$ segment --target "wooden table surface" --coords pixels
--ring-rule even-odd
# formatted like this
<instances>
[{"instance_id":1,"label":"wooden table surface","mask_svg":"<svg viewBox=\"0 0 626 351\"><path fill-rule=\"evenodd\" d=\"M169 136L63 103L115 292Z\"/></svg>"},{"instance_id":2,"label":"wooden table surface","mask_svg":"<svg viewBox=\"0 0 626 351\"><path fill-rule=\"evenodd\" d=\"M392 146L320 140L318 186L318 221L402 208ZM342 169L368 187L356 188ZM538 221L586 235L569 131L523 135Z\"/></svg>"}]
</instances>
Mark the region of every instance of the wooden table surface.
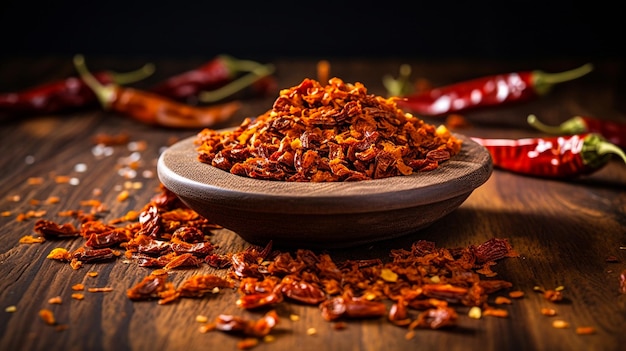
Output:
<instances>
[{"instance_id":1,"label":"wooden table surface","mask_svg":"<svg viewBox=\"0 0 626 351\"><path fill-rule=\"evenodd\" d=\"M105 219L117 218L148 203L159 185L155 165L160 152L174 141L193 135L199 130L176 130L144 125L126 117L94 107L79 112L23 118L5 118L0 127L0 279L0 350L236 350L241 337L219 332L201 333L197 315L212 319L223 313L256 319L264 312L244 310L234 305L239 293L224 288L219 294L162 305L155 301L135 302L128 299L125 292L153 270L122 259L86 265L79 269L45 257L56 247L75 249L83 244L82 239L52 240L34 244L19 244L20 237L35 235L34 224L39 217L64 223L59 211L81 208L81 200L100 199L108 209ZM413 339L405 339L406 329L391 324L386 318L347 321L345 330L337 330L321 317L319 308L284 302L275 307L281 319L270 340L261 341L255 350L388 350L411 349L444 350L620 350L626 343L626 295L620 289L620 275L626 268L626 165L615 157L606 167L589 176L567 181L527 177L495 169L487 182L472 193L462 206L430 227L398 239L350 249L327 251L334 260L373 258L388 259L391 249L407 249L418 240L433 241L438 247L453 248L477 245L493 237L507 239L520 256L502 260L492 267L498 278L512 282L512 290L524 291L524 297L499 307L508 311L508 317L469 318L467 308L460 305L457 327L436 330L418 329ZM557 86L546 96L526 103L464 114L471 126L457 132L472 136L512 138L542 135L526 125L526 116L532 112L553 125L579 114L626 121L626 67L618 60L598 59L591 75ZM373 60L340 58L331 60L331 74L349 82L362 81L372 93L383 95L382 77L387 74L397 75L399 64L411 64L414 77L427 78L434 86L490 74L536 69L552 72L570 69L585 63L575 59L536 61L503 61L457 60L427 61L394 58ZM69 57L5 58L0 61L0 91L12 91L75 74ZM307 77L315 78L317 58L279 58L274 61L279 88L294 86ZM134 85L144 88L171 75L199 66L206 58L152 59L158 69L152 77ZM133 141L145 142L145 148L133 153L129 145L113 146L109 155L96 154L93 137L103 134L115 135L125 131ZM91 69L131 70L146 62L141 58L88 57ZM255 116L270 108L275 97L249 99L231 122L234 126L247 116ZM223 228L211 239L224 251L238 252L250 246L235 234ZM86 292L83 300L72 299L72 287L79 282L89 287L111 287L112 292ZM224 274L205 265L197 269L176 270L172 273L175 284L198 272ZM534 289L537 285L549 289L563 287L564 301L550 302ZM59 326L46 325L38 315L41 309L52 310ZM133 154L139 165L134 179L124 168ZM576 327L595 327L594 335L577 335ZM554 308L558 315L550 317L539 312L543 308ZM554 320L566 321L570 327L561 329L553 327ZM28 179L41 176L42 184L29 184ZM118 195L126 189L130 196L119 202ZM19 215L29 212L38 216L18 220ZM50 298L61 297L61 304L50 304ZM69 176L70 182L59 182L57 176ZM443 120L425 119L436 124ZM93 278L87 272L98 272Z\"/></svg>"}]
</instances>

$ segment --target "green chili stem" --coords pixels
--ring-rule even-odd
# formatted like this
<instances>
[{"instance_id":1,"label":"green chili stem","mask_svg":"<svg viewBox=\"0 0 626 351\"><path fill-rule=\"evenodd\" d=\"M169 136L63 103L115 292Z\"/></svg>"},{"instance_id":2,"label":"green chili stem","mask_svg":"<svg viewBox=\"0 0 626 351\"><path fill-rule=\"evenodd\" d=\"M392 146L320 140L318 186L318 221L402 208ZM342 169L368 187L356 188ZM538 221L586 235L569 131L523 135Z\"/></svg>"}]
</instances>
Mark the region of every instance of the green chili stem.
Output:
<instances>
[{"instance_id":1,"label":"green chili stem","mask_svg":"<svg viewBox=\"0 0 626 351\"><path fill-rule=\"evenodd\" d=\"M105 86L100 83L87 68L83 55L78 54L74 56L73 61L75 68L87 86L88 86L92 89L104 108L108 108L110 103L114 98L115 94L115 90L113 86Z\"/></svg>"},{"instance_id":2,"label":"green chili stem","mask_svg":"<svg viewBox=\"0 0 626 351\"><path fill-rule=\"evenodd\" d=\"M259 69L259 68L265 66L260 63L255 61L249 60L245 60L237 59L233 57L226 55L220 55L219 58L224 61L229 70L232 74L239 72L252 72Z\"/></svg>"},{"instance_id":3,"label":"green chili stem","mask_svg":"<svg viewBox=\"0 0 626 351\"><path fill-rule=\"evenodd\" d=\"M254 83L260 79L271 74L275 71L275 67L271 64L258 66L250 71L251 72L235 80L220 88L210 91L203 91L198 94L198 98L201 102L208 103L218 101L236 93L237 92Z\"/></svg>"},{"instance_id":4,"label":"green chili stem","mask_svg":"<svg viewBox=\"0 0 626 351\"><path fill-rule=\"evenodd\" d=\"M117 84L123 85L135 82L144 79L153 74L155 70L155 66L151 63L144 64L144 66L137 70L129 72L122 72L124 73L116 72L108 72L111 76L113 82Z\"/></svg>"},{"instance_id":5,"label":"green chili stem","mask_svg":"<svg viewBox=\"0 0 626 351\"><path fill-rule=\"evenodd\" d=\"M576 79L587 74L593 70L593 66L590 62L584 65L568 71L557 73L548 73L538 70L532 72L533 87L538 94L545 94L556 84Z\"/></svg>"},{"instance_id":6,"label":"green chili stem","mask_svg":"<svg viewBox=\"0 0 626 351\"><path fill-rule=\"evenodd\" d=\"M542 123L535 115L532 114L527 117L528 124L532 126L538 130L544 132L551 134L576 134L586 132L587 130L586 124L582 118L578 116L568 120L562 123L558 126L550 126Z\"/></svg>"},{"instance_id":7,"label":"green chili stem","mask_svg":"<svg viewBox=\"0 0 626 351\"><path fill-rule=\"evenodd\" d=\"M611 154L617 154L626 164L626 155L623 150L616 145L609 142L600 135L593 133L587 135L583 140L582 148L580 151L583 163L592 168L599 168L606 164L610 158Z\"/></svg>"},{"instance_id":8,"label":"green chili stem","mask_svg":"<svg viewBox=\"0 0 626 351\"><path fill-rule=\"evenodd\" d=\"M407 95L412 92L412 87L409 80L411 73L411 66L407 64L402 64L399 69L399 77L396 79L389 75L383 76L383 84L386 88L388 97L392 97L396 96L399 97Z\"/></svg>"},{"instance_id":9,"label":"green chili stem","mask_svg":"<svg viewBox=\"0 0 626 351\"><path fill-rule=\"evenodd\" d=\"M597 147L597 153L600 155L610 154L614 154L618 155L626 164L626 153L620 148L618 146L606 141L601 141L603 142L598 142Z\"/></svg>"}]
</instances>

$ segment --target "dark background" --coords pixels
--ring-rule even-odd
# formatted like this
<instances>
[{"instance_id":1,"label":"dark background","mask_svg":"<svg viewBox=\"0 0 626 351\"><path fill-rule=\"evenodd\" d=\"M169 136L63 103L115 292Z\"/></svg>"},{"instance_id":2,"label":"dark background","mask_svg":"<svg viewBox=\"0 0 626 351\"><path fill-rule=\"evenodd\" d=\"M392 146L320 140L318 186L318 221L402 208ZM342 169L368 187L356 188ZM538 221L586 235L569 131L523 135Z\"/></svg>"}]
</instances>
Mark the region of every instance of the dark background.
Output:
<instances>
[{"instance_id":1,"label":"dark background","mask_svg":"<svg viewBox=\"0 0 626 351\"><path fill-rule=\"evenodd\" d=\"M384 1L373 2L355 1L270 1L242 2L225 0L215 1L80 1L76 0L38 1L5 0L0 12L1 55L72 55L79 52L88 55L110 55L180 57L196 56L209 57L224 53L240 57L270 59L280 57L300 56L333 58L357 56L378 57L455 58L461 57L498 58L506 59L559 57L590 58L623 57L624 37L624 17L618 2L516 1L486 2L463 1L459 4L446 1L433 2L417 1L403 3Z\"/></svg>"}]
</instances>

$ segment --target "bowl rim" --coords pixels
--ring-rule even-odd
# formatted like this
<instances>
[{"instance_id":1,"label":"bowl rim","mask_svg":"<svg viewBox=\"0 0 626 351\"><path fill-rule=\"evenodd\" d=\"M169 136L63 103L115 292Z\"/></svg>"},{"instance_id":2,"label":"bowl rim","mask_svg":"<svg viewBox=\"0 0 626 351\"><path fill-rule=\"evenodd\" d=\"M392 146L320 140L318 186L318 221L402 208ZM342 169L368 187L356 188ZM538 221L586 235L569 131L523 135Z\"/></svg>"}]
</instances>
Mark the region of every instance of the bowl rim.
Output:
<instances>
[{"instance_id":1,"label":"bowl rim","mask_svg":"<svg viewBox=\"0 0 626 351\"><path fill-rule=\"evenodd\" d=\"M278 208L284 213L289 214L362 213L413 207L446 200L469 193L487 181L493 170L491 156L485 148L464 135L452 133L463 141L460 153L442 163L434 170L414 173L410 175L351 182L292 182L257 179L235 175L199 161L195 143L196 135L180 140L162 152L157 161L157 174L162 184L182 199L189 198L214 206L242 211L273 212ZM442 182L440 177L447 177L446 181Z\"/></svg>"}]
</instances>

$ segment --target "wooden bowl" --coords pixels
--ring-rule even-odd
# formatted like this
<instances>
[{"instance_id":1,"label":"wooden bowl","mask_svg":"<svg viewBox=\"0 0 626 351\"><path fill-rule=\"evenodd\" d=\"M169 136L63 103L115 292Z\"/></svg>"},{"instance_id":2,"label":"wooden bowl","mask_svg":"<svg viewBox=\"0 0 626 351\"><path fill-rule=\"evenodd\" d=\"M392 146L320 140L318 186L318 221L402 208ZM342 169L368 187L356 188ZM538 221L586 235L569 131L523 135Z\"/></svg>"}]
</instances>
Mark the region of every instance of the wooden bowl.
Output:
<instances>
[{"instance_id":1,"label":"wooden bowl","mask_svg":"<svg viewBox=\"0 0 626 351\"><path fill-rule=\"evenodd\" d=\"M454 134L463 141L461 152L432 171L420 172L407 176L352 182L287 182L255 179L234 175L199 161L194 143L195 136L182 140L165 150L159 158L157 168L159 178L163 185L173 192L192 209L213 222L233 231L251 244L266 245L270 240L277 246L308 248L337 248L353 246L384 240L416 232L440 219L459 207L476 188L488 180L492 172L492 161L488 151L468 137Z\"/></svg>"}]
</instances>

